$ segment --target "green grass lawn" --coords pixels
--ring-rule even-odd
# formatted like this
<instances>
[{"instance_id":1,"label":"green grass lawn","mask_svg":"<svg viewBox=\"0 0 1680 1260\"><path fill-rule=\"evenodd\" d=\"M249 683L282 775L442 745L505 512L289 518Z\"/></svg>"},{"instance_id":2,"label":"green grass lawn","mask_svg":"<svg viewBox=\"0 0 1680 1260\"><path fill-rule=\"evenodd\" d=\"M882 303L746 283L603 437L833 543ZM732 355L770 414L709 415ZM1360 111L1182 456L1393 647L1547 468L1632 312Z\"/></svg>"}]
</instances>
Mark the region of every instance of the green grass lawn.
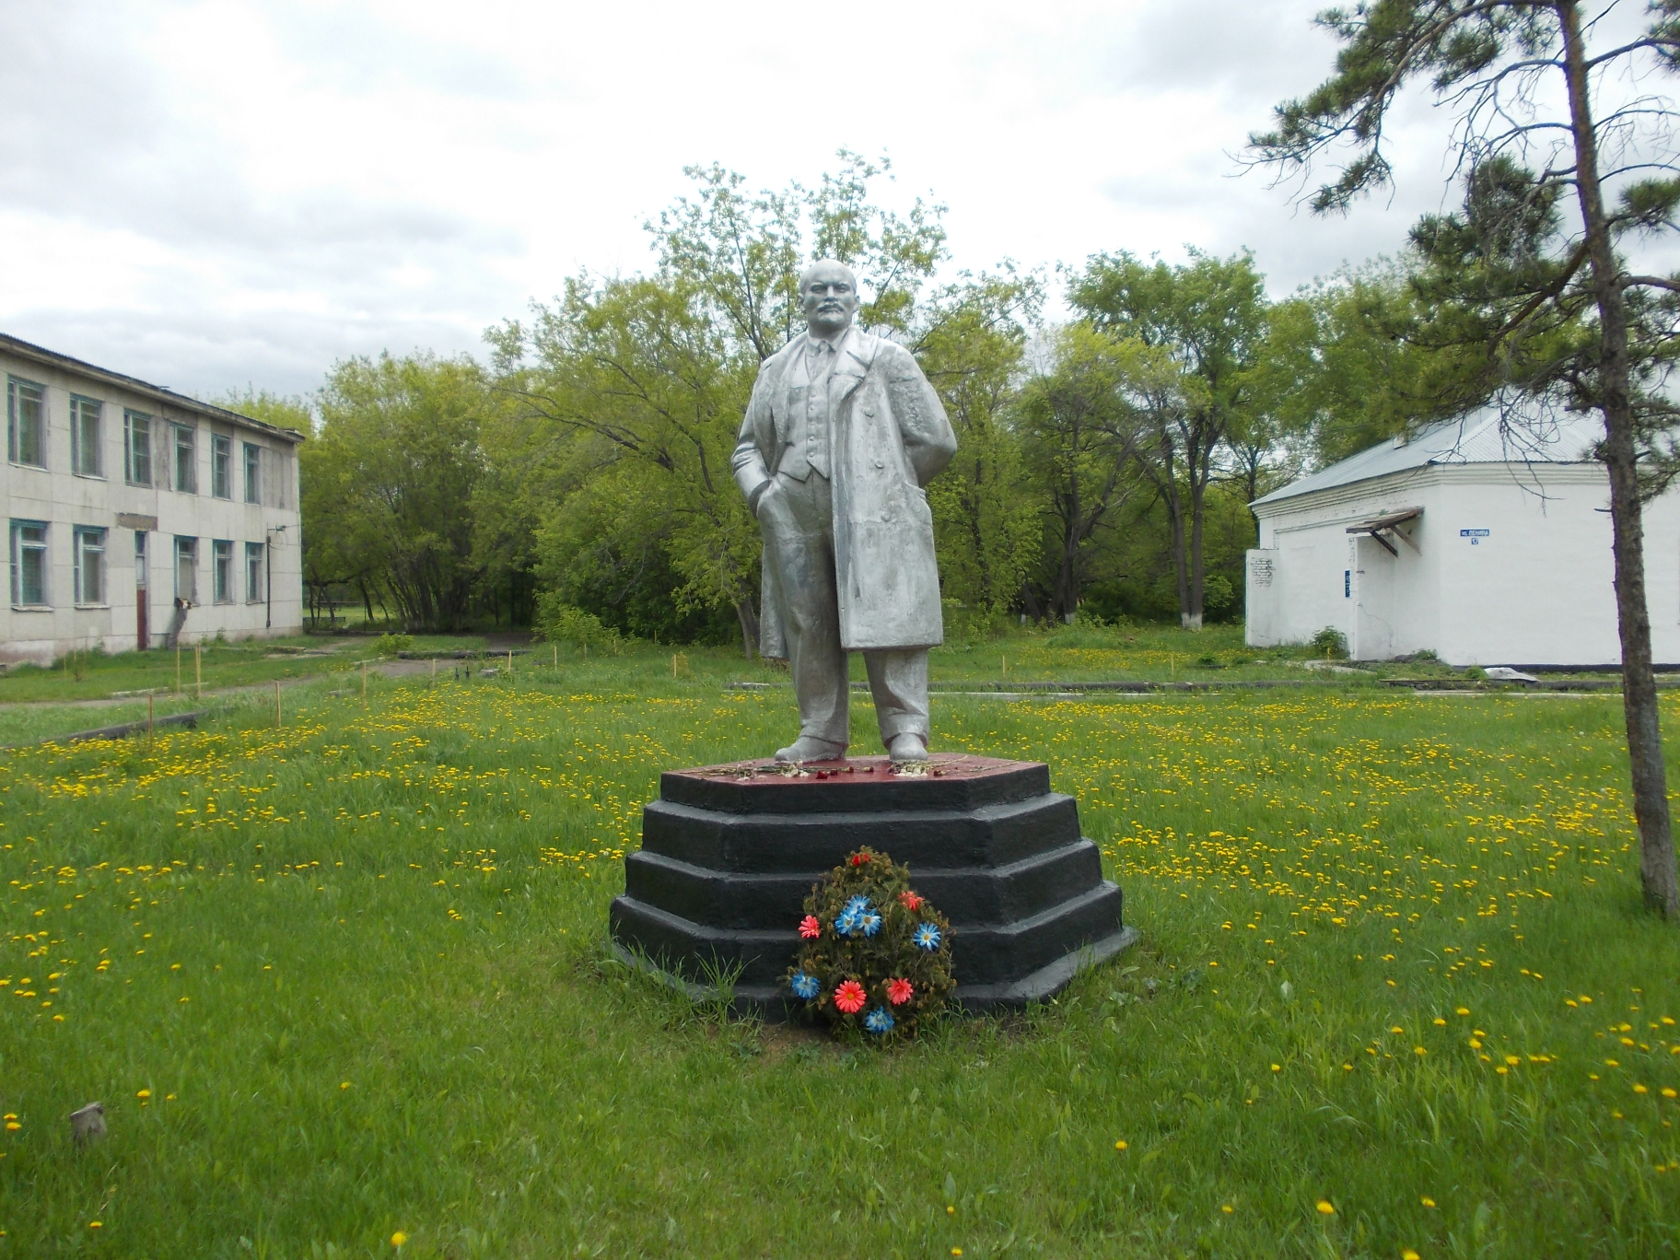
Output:
<instances>
[{"instance_id":1,"label":"green grass lawn","mask_svg":"<svg viewBox=\"0 0 1680 1260\"><path fill-rule=\"evenodd\" d=\"M936 700L935 748L1048 761L1055 789L1073 794L1144 942L1026 1016L946 1022L918 1043L884 1054L699 1010L611 958L605 916L660 770L769 754L793 729L787 691L726 691L723 681L777 677L719 651L542 661L540 648L510 678L372 679L366 698L320 685L290 693L282 724L253 702L196 731L112 744L31 746L0 757L0 1254L562 1256L1016 1255L1649 1256L1680 1252L1680 931L1641 914L1615 697L1417 696L1369 686L1020 702L958 695ZM94 1098L107 1104L110 1137L85 1151L71 1146L66 1115ZM935 679L992 678L996 666L963 666L942 653ZM1663 698L1671 749L1680 741L1680 697ZM853 717L859 751L873 747L863 702Z\"/></svg>"}]
</instances>

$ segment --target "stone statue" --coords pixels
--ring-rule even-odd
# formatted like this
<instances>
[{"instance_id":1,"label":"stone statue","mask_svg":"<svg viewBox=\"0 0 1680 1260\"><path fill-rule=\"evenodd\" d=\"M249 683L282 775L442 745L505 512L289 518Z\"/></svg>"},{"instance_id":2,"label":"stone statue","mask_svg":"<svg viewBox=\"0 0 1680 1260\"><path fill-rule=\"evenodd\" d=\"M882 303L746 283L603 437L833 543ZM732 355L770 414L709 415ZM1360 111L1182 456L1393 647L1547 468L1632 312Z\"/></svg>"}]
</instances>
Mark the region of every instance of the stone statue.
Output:
<instances>
[{"instance_id":1,"label":"stone statue","mask_svg":"<svg viewBox=\"0 0 1680 1260\"><path fill-rule=\"evenodd\" d=\"M859 300L854 273L841 263L826 259L810 266L799 280L807 331L762 363L731 461L735 477L759 522L764 543L761 652L789 660L800 717L799 737L774 755L780 763L842 758L848 745L848 651L863 651L883 742L894 761L926 760L928 741L928 648L942 642L942 618L930 512L923 486L951 461L957 442L937 395L907 349L852 326Z\"/></svg>"}]
</instances>

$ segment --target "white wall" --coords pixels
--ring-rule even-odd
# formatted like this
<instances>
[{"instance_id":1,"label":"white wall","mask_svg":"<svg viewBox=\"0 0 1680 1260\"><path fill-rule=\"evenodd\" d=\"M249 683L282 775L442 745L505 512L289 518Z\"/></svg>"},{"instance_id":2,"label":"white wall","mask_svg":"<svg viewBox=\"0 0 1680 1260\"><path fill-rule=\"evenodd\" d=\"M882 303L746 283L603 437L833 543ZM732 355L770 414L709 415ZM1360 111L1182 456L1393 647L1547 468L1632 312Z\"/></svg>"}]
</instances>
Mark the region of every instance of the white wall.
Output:
<instances>
[{"instance_id":1,"label":"white wall","mask_svg":"<svg viewBox=\"0 0 1680 1260\"><path fill-rule=\"evenodd\" d=\"M1342 632L1355 656L1375 641L1387 656L1420 650L1433 631L1433 615L1427 607L1439 582L1440 559L1428 540L1432 525L1430 509L1436 490L1430 468L1397 474L1380 485L1344 486L1261 508L1259 548L1250 559L1270 554L1273 575L1270 587L1247 586L1247 640L1255 646L1305 642L1326 626ZM1395 543L1400 555L1394 558L1368 537L1347 533L1350 525L1421 505L1424 515L1402 527L1418 547Z\"/></svg>"},{"instance_id":2,"label":"white wall","mask_svg":"<svg viewBox=\"0 0 1680 1260\"><path fill-rule=\"evenodd\" d=\"M0 462L0 536L7 549L0 562L8 586L0 597L0 662L26 660L45 663L72 649L130 650L136 646L138 625L135 548L136 525L145 528L151 578L146 598L150 646L161 646L174 609L173 552L176 535L198 538L197 589L199 606L189 609L181 640L191 644L223 635L229 638L301 633L303 617L296 444L267 430L195 412L190 406L125 388L100 376L84 376L67 366L15 356L0 347L0 390L9 374L46 386L46 468ZM48 525L47 608L17 608L10 601L11 521L42 521ZM72 392L102 401L100 476L77 475L72 469L69 399ZM75 599L73 541L75 525L106 529L104 600L79 606ZM124 408L149 414L152 418L152 486L130 485L124 475ZM195 426L196 492L168 488L170 420ZM231 438L231 498L212 495L212 435L217 432ZM214 541L232 542L232 599L216 602L213 583ZM260 504L244 502L243 443L261 447ZM259 599L247 598L245 543L262 543L267 567Z\"/></svg>"},{"instance_id":3,"label":"white wall","mask_svg":"<svg viewBox=\"0 0 1680 1260\"><path fill-rule=\"evenodd\" d=\"M1261 506L1260 555L1272 558L1272 583L1248 588L1248 641L1256 646L1305 641L1327 624L1342 631L1358 659L1380 659L1428 649L1452 664L1612 665L1619 663L1605 475L1597 465L1468 465L1427 467ZM1654 654L1659 663L1680 663L1680 490L1673 490L1646 508L1646 559ZM1346 534L1347 526L1409 507L1425 509L1410 529L1417 551L1400 544L1392 557L1370 538Z\"/></svg>"}]
</instances>

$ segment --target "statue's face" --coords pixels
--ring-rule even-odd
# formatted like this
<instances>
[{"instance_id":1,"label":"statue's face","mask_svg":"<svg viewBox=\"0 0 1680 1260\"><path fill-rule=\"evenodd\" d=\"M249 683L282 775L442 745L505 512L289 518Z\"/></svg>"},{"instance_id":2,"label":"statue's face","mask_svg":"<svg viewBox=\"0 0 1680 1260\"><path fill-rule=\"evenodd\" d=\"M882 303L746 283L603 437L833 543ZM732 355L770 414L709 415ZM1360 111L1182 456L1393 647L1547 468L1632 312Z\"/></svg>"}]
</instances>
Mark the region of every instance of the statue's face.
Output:
<instances>
[{"instance_id":1,"label":"statue's face","mask_svg":"<svg viewBox=\"0 0 1680 1260\"><path fill-rule=\"evenodd\" d=\"M819 263L808 270L800 280L803 311L809 327L820 335L831 336L849 326L859 305L855 279L849 270L837 264Z\"/></svg>"}]
</instances>

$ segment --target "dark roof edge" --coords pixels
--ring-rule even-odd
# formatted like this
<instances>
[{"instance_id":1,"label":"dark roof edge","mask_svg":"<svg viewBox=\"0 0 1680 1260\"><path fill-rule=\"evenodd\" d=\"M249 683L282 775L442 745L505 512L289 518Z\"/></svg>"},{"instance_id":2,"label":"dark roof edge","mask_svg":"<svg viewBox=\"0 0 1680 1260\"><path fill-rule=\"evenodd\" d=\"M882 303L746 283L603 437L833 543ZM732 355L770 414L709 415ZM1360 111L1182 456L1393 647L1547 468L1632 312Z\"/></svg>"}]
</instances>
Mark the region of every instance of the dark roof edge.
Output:
<instances>
[{"instance_id":1,"label":"dark roof edge","mask_svg":"<svg viewBox=\"0 0 1680 1260\"><path fill-rule=\"evenodd\" d=\"M303 442L307 437L303 433L206 403L130 376L97 366L64 354L41 347L4 333L0 333L0 347L45 364L66 368L98 378L165 403L196 412L208 418L220 418L263 431L292 442Z\"/></svg>"}]
</instances>

